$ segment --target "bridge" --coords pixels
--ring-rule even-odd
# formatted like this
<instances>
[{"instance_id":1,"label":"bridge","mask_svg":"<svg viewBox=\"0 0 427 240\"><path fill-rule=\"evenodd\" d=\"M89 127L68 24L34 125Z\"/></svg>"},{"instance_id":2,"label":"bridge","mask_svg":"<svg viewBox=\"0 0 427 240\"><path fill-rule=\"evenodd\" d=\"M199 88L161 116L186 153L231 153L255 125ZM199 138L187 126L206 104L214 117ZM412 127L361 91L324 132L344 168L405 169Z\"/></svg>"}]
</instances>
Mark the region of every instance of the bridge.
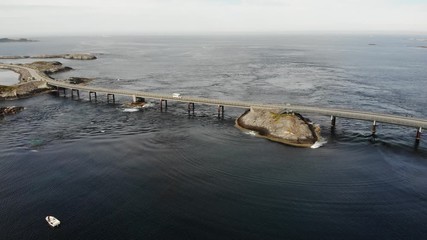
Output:
<instances>
[{"instance_id":1,"label":"bridge","mask_svg":"<svg viewBox=\"0 0 427 240\"><path fill-rule=\"evenodd\" d=\"M188 104L188 112L194 111L194 104L214 105L218 107L218 117L224 116L224 107L229 107L246 109L250 108L279 109L301 113L322 115L331 117L331 124L334 128L337 117L341 118L363 120L372 122L372 133L375 134L377 123L384 123L412 127L416 128L416 142L419 143L423 128L427 128L427 119L423 119L410 117L361 111L346 109L330 108L326 108L298 105L263 104L248 102L214 99L186 96L174 96L171 94L164 94L148 92L105 88L88 86L83 86L57 81L51 78L45 74L37 70L30 68L18 65L0 64L1 68L17 68L28 71L33 80L44 81L49 85L65 92L65 89L70 89L72 96L75 92L79 97L79 91L84 91L89 92L89 98L96 98L98 93L106 94L108 103L111 97L115 102L115 95L132 97L134 103L139 100L152 99L158 99L160 102L160 107L163 108L163 103L167 108L167 101L182 102Z\"/></svg>"}]
</instances>

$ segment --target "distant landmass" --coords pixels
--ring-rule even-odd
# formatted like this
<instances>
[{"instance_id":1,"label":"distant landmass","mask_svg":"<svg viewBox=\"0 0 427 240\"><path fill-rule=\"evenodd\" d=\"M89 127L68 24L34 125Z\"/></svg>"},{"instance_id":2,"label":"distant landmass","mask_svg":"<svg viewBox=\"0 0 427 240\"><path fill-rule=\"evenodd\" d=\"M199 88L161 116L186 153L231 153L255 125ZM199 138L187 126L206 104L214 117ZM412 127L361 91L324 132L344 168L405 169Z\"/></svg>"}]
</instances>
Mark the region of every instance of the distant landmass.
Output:
<instances>
[{"instance_id":1,"label":"distant landmass","mask_svg":"<svg viewBox=\"0 0 427 240\"><path fill-rule=\"evenodd\" d=\"M94 55L89 53L75 53L73 54L55 54L45 55L25 56L0 56L0 59L25 59L29 58L38 59L60 58L75 60L93 60L98 58Z\"/></svg>"},{"instance_id":2,"label":"distant landmass","mask_svg":"<svg viewBox=\"0 0 427 240\"><path fill-rule=\"evenodd\" d=\"M0 38L0 43L11 42L37 42L37 40L33 40L25 38L14 39L8 38Z\"/></svg>"}]
</instances>

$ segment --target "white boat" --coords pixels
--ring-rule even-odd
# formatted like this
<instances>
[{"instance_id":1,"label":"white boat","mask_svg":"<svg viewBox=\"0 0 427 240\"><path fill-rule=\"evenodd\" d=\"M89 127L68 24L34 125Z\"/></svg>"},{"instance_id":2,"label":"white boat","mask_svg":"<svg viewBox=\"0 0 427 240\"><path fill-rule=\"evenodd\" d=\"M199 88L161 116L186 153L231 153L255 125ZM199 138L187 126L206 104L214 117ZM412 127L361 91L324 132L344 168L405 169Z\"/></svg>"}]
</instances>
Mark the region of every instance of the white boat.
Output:
<instances>
[{"instance_id":1,"label":"white boat","mask_svg":"<svg viewBox=\"0 0 427 240\"><path fill-rule=\"evenodd\" d=\"M55 227L59 226L60 222L58 219L53 216L46 216L46 218L45 218L49 225L53 227Z\"/></svg>"}]
</instances>

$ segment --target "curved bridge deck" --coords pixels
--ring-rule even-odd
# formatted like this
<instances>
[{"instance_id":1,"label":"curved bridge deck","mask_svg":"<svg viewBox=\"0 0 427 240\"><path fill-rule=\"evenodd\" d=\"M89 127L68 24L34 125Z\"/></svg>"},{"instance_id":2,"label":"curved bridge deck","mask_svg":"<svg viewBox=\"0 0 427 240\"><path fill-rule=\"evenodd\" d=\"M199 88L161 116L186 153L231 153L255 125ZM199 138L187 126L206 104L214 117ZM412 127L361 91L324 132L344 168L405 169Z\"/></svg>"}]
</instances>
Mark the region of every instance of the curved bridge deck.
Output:
<instances>
[{"instance_id":1,"label":"curved bridge deck","mask_svg":"<svg viewBox=\"0 0 427 240\"><path fill-rule=\"evenodd\" d=\"M81 86L57 81L52 79L40 72L31 68L15 65L0 64L0 67L13 67L27 70L32 77L36 80L42 80L47 82L51 86L67 89L92 92L117 95L127 96L135 98L136 97L154 99L166 100L178 102L192 103L240 108L246 109L251 107L258 108L283 109L296 112L323 115L332 117L335 123L335 117L372 121L374 125L378 122L413 127L417 128L417 138L419 140L422 128L427 128L427 119L416 118L387 114L359 111L346 109L326 108L296 105L261 104L257 103L225 100L213 99L185 96L179 97L173 97L172 94L163 94L139 91L103 88L99 87Z\"/></svg>"}]
</instances>

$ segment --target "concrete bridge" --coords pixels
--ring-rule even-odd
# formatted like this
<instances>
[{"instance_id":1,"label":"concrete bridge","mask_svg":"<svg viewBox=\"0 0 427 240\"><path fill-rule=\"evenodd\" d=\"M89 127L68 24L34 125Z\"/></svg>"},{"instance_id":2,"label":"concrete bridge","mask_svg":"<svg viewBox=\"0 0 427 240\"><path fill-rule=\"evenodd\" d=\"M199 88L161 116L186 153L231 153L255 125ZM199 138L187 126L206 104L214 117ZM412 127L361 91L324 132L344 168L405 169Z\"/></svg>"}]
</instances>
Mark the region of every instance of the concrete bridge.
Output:
<instances>
[{"instance_id":1,"label":"concrete bridge","mask_svg":"<svg viewBox=\"0 0 427 240\"><path fill-rule=\"evenodd\" d=\"M70 89L72 95L76 94L79 98L80 91L85 91L89 93L89 98L97 98L97 94L107 94L107 102L115 101L115 95L119 95L123 96L132 97L134 103L139 100L152 99L159 99L161 110L163 107L167 108L167 101L182 102L188 104L188 113L193 112L195 104L213 105L218 107L218 117L224 117L224 107L229 107L247 109L251 107L255 108L274 109L282 109L295 112L322 115L331 117L331 126L335 127L336 117L342 118L363 120L372 122L372 133L375 134L377 123L384 123L412 127L416 128L416 143L420 142L422 129L427 127L427 119L416 118L387 114L369 112L346 109L326 108L297 105L264 104L248 102L213 99L187 96L174 96L171 94L164 94L140 91L136 91L96 87L75 85L53 80L43 73L34 69L17 65L0 64L2 68L13 67L27 70L32 77L36 80L46 81L48 85L55 87L60 90Z\"/></svg>"}]
</instances>

